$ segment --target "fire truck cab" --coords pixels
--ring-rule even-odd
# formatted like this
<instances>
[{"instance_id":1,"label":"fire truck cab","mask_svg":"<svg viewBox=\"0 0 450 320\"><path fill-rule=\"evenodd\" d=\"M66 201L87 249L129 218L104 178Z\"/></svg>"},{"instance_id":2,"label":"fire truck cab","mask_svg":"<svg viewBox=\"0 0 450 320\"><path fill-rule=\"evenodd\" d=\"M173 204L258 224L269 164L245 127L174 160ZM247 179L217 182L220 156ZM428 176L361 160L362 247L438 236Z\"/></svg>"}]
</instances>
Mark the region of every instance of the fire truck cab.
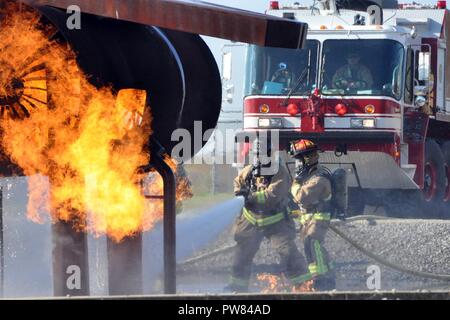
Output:
<instances>
[{"instance_id":1,"label":"fire truck cab","mask_svg":"<svg viewBox=\"0 0 450 320\"><path fill-rule=\"evenodd\" d=\"M251 45L247 47L243 115L243 129L237 136L242 154L249 150L251 144L245 141L245 136L252 132L275 131L279 133L281 148L287 148L290 141L301 138L311 139L319 144L322 151L321 162L331 169L339 167L345 168L348 174L350 206L356 212L363 210L364 204L384 205L395 214L422 216L450 216L450 65L447 61L450 33L449 12L444 1L439 1L436 6L398 5L396 1L363 1L368 5L362 9L350 7L355 1L318 1L316 7L304 7L298 3L292 6L283 6L277 1L271 1L267 14L305 22L309 25L306 46L301 50L266 48Z\"/></svg>"}]
</instances>

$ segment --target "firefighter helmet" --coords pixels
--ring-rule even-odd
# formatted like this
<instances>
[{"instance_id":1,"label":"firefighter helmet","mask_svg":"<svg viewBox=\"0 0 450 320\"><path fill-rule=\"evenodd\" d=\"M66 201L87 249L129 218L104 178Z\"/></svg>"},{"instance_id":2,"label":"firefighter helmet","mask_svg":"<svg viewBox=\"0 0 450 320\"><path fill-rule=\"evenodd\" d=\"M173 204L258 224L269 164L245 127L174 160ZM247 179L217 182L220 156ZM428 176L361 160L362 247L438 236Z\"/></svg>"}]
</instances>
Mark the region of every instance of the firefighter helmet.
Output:
<instances>
[{"instance_id":1,"label":"firefighter helmet","mask_svg":"<svg viewBox=\"0 0 450 320\"><path fill-rule=\"evenodd\" d=\"M294 157L296 158L298 157L307 155L318 151L318 145L313 142L309 140L303 139L302 139L295 141L291 142L290 154Z\"/></svg>"}]
</instances>

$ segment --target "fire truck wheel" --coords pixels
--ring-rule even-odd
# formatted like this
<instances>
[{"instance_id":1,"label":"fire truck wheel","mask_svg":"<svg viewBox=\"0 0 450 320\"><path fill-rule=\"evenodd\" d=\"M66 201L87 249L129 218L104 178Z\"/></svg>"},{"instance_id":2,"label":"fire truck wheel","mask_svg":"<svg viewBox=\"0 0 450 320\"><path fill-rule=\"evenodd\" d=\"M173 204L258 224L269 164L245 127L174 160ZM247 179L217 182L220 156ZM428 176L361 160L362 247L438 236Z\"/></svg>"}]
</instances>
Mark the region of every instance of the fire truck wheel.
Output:
<instances>
[{"instance_id":1,"label":"fire truck wheel","mask_svg":"<svg viewBox=\"0 0 450 320\"><path fill-rule=\"evenodd\" d=\"M443 210L442 215L445 218L450 218L450 141L446 141L442 146L442 150L444 158L444 166L446 182L446 186L444 198L444 206Z\"/></svg>"},{"instance_id":2,"label":"fire truck wheel","mask_svg":"<svg viewBox=\"0 0 450 320\"><path fill-rule=\"evenodd\" d=\"M444 197L445 198L446 184L444 160L444 156L438 144L433 140L427 140L425 147L424 176L424 187L422 191L422 200L424 212L423 217L434 217L439 216L442 210Z\"/></svg>"}]
</instances>

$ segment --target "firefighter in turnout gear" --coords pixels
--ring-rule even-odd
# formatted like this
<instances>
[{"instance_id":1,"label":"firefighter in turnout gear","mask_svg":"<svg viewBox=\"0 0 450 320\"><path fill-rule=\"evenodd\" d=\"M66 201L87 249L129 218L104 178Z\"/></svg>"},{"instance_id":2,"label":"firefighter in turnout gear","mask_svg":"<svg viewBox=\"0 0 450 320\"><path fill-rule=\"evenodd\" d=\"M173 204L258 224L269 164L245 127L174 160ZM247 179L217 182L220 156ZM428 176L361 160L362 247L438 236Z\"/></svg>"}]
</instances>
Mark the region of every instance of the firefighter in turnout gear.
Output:
<instances>
[{"instance_id":1,"label":"firefighter in turnout gear","mask_svg":"<svg viewBox=\"0 0 450 320\"><path fill-rule=\"evenodd\" d=\"M319 290L331 290L335 288L335 276L329 261L329 256L326 250L323 246L325 236L330 224L331 216L332 185L329 172L326 168L319 166L319 159L318 146L310 140L299 140L292 143L290 153L296 160L296 169L295 178L291 190L294 202L298 205L296 211L292 210L291 214L295 216L301 227L301 238L304 243L304 247L309 271L314 278L314 289Z\"/></svg>"},{"instance_id":2,"label":"firefighter in turnout gear","mask_svg":"<svg viewBox=\"0 0 450 320\"><path fill-rule=\"evenodd\" d=\"M224 290L234 292L248 292L252 262L264 238L270 239L272 247L279 254L284 273L294 286L299 286L304 282L313 279L308 272L305 259L300 253L295 243L296 234L295 223L288 213L289 191L292 181L285 163L278 157L278 166L273 175L264 175L264 165L259 169L257 164L246 166L234 181L234 191L236 196L244 196L245 204L241 214L234 226L234 237L237 244L234 258L230 283ZM272 162L267 165L272 166L273 158L269 149L268 154Z\"/></svg>"}]
</instances>

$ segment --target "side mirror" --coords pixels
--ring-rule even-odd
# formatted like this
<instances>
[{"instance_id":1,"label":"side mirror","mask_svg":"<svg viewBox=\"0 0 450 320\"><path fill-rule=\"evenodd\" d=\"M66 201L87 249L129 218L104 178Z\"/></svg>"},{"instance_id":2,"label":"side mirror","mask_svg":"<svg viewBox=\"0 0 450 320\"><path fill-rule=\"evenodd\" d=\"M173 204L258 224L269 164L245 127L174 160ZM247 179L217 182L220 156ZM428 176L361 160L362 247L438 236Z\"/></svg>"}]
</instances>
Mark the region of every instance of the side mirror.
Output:
<instances>
[{"instance_id":1,"label":"side mirror","mask_svg":"<svg viewBox=\"0 0 450 320\"><path fill-rule=\"evenodd\" d=\"M418 67L418 80L421 81L430 81L431 69L431 56L430 52L419 52Z\"/></svg>"},{"instance_id":2,"label":"side mirror","mask_svg":"<svg viewBox=\"0 0 450 320\"><path fill-rule=\"evenodd\" d=\"M430 88L427 86L416 85L415 87L414 85L414 96L427 96L429 92Z\"/></svg>"}]
</instances>

